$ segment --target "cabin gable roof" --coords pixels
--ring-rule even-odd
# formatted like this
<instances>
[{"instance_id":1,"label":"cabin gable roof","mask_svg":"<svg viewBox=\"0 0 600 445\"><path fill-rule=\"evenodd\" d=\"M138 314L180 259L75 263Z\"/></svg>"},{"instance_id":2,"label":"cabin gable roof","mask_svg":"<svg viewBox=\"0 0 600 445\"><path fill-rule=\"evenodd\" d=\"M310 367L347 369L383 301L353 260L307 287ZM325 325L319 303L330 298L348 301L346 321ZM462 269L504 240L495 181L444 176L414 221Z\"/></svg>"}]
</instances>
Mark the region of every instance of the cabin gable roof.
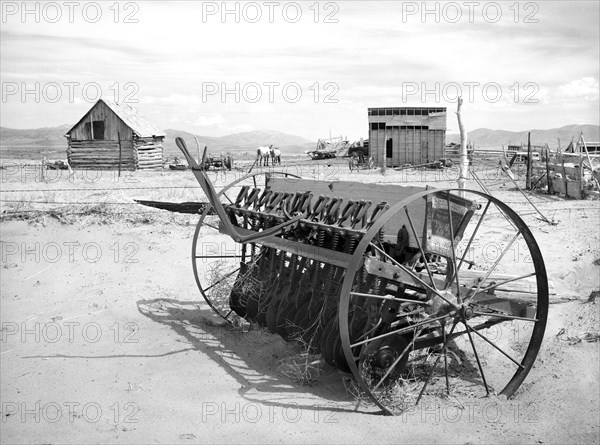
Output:
<instances>
[{"instance_id":1,"label":"cabin gable roof","mask_svg":"<svg viewBox=\"0 0 600 445\"><path fill-rule=\"evenodd\" d=\"M139 111L128 104L120 103L108 99L102 98L97 101L88 111L65 135L69 135L89 114L101 101L130 128L136 136L141 138L146 137L165 137L166 133L149 122Z\"/></svg>"}]
</instances>

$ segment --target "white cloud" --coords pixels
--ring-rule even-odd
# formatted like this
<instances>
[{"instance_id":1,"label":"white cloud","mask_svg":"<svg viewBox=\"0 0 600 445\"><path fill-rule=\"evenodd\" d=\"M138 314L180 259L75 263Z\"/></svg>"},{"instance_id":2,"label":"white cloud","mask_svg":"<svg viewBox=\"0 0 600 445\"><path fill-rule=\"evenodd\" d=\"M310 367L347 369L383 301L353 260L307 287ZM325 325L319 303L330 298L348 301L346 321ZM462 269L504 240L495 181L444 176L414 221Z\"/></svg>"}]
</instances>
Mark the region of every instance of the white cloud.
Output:
<instances>
[{"instance_id":1,"label":"white cloud","mask_svg":"<svg viewBox=\"0 0 600 445\"><path fill-rule=\"evenodd\" d=\"M600 89L598 79L591 77L586 77L574 80L566 84L560 85L557 89L557 97L559 100L572 101L588 101L586 102L597 101L599 98L599 91Z\"/></svg>"},{"instance_id":2,"label":"white cloud","mask_svg":"<svg viewBox=\"0 0 600 445\"><path fill-rule=\"evenodd\" d=\"M204 126L215 126L226 123L226 119L222 115L218 114L209 114L207 115L202 115L198 116L195 122L195 125Z\"/></svg>"}]
</instances>

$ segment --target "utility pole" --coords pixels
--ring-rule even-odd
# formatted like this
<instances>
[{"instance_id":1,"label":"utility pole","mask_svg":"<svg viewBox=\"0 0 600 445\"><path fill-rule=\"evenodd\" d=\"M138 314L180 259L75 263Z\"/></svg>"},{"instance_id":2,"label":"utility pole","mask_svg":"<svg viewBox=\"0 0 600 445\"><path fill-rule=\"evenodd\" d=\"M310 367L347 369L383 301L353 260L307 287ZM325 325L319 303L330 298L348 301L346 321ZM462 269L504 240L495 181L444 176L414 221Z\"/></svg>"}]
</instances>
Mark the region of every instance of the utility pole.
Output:
<instances>
[{"instance_id":1,"label":"utility pole","mask_svg":"<svg viewBox=\"0 0 600 445\"><path fill-rule=\"evenodd\" d=\"M461 142L460 149L460 169L458 181L458 186L461 190L466 188L466 182L468 178L468 171L469 163L467 153L467 137L462 120L461 113L461 107L463 103L462 97L458 97L457 108L456 112L457 116L460 133ZM464 197L464 192L463 191L459 192L460 196Z\"/></svg>"}]
</instances>

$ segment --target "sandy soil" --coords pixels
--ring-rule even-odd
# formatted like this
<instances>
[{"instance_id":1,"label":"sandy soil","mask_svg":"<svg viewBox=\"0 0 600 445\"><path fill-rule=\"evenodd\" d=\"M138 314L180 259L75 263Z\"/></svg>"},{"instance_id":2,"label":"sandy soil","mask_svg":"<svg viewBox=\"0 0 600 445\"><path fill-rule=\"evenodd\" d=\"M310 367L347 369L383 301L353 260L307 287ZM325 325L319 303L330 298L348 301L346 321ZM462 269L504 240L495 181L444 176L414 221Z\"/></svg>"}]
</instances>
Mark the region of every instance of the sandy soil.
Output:
<instances>
[{"instance_id":1,"label":"sandy soil","mask_svg":"<svg viewBox=\"0 0 600 445\"><path fill-rule=\"evenodd\" d=\"M196 215L172 215L133 204L133 198L179 201L198 201L198 188L190 172L136 173L131 183L107 173L97 181L62 176L52 182L41 182L16 170L3 173L3 211L27 210L25 221L5 214L0 226L2 243L1 284L1 443L339 443L597 443L600 439L599 343L580 342L571 346L564 338L600 329L600 300L587 302L590 292L600 289L600 215L598 201L570 201L538 194L532 198L538 207L559 224L553 227L535 217L525 199L508 184L493 186L495 178L487 178L493 194L508 202L523 215L542 248L548 272L562 303L551 305L545 341L532 372L511 401L494 399L461 400L451 397L392 418L378 415L372 407L357 404L344 386L345 375L328 366L316 386L296 385L277 368L281 360L300 352L277 336L253 328L245 334L223 325L201 299L194 281L189 258ZM395 183L444 185L449 177L432 174L390 172L384 177L375 172L348 173L344 164L292 167L304 176ZM223 185L233 178L214 174L213 179ZM5 202L23 200L28 204Z\"/></svg>"}]
</instances>

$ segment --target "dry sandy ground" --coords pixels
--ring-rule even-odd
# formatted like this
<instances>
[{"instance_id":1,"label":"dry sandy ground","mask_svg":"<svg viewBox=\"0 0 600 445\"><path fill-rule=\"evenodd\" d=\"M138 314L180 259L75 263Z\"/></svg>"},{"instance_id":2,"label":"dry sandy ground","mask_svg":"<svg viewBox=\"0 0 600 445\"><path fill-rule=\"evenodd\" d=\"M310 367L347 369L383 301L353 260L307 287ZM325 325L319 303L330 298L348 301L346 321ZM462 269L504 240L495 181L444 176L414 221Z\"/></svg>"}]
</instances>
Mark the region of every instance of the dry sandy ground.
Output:
<instances>
[{"instance_id":1,"label":"dry sandy ground","mask_svg":"<svg viewBox=\"0 0 600 445\"><path fill-rule=\"evenodd\" d=\"M599 271L600 215L597 201L569 201L541 196L534 197L536 204L560 223L553 227L535 218L525 200L515 192L495 186L494 193L520 210L541 245L549 275L564 303L552 304L543 348L530 375L512 400L479 399L473 400L440 399L436 405L422 406L399 417L382 417L370 406L356 404L343 385L344 375L329 366L316 386L304 386L293 382L278 369L279 361L298 352L297 347L258 329L243 334L222 325L202 300L195 285L189 259L195 216L165 216L165 212L130 205L104 207L100 215L67 215L91 210L86 206L64 205L60 202L131 202L132 198L184 201L197 200L198 189L190 172L139 174L133 183L109 179L92 183L80 179L40 183L14 174L2 184L4 190L52 190L48 192L2 193L2 200L55 201L57 205L27 204L24 209L63 209L29 221L5 220L1 222L2 252L1 318L1 443L513 443L599 443L599 343L569 344L555 337L563 327L569 336L600 329L599 302L586 303L591 291L600 289ZM318 177L397 183L422 179L391 171L386 177L371 172L347 174L345 169L321 166ZM147 189L164 185L191 188L187 190ZM4 202L3 210L14 210L18 204ZM232 178L212 178L224 183Z\"/></svg>"}]
</instances>

